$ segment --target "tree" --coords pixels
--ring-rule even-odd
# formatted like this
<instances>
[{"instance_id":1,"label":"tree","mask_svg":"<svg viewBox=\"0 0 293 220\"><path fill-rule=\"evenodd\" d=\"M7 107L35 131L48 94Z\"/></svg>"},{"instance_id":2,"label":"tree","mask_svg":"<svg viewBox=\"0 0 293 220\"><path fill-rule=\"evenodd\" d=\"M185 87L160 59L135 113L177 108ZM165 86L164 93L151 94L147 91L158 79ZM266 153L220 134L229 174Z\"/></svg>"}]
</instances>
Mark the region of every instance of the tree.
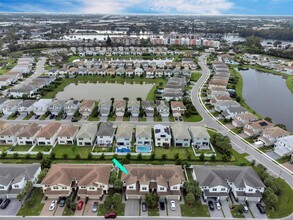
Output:
<instances>
[{"instance_id":1,"label":"tree","mask_svg":"<svg viewBox=\"0 0 293 220\"><path fill-rule=\"evenodd\" d=\"M264 203L266 204L266 207L270 209L275 208L278 203L278 197L276 196L271 188L266 188L263 194Z\"/></svg>"},{"instance_id":2,"label":"tree","mask_svg":"<svg viewBox=\"0 0 293 220\"><path fill-rule=\"evenodd\" d=\"M48 168L44 168L40 173L38 176L38 182L42 182L42 181L45 177L47 174L49 170Z\"/></svg>"},{"instance_id":3,"label":"tree","mask_svg":"<svg viewBox=\"0 0 293 220\"><path fill-rule=\"evenodd\" d=\"M197 181L193 180L190 180L184 183L184 188L185 188L187 193L191 193L196 197L200 196L201 194L201 190Z\"/></svg>"},{"instance_id":4,"label":"tree","mask_svg":"<svg viewBox=\"0 0 293 220\"><path fill-rule=\"evenodd\" d=\"M112 42L110 36L109 38L109 34L106 41L106 45L109 46L110 46Z\"/></svg>"},{"instance_id":5,"label":"tree","mask_svg":"<svg viewBox=\"0 0 293 220\"><path fill-rule=\"evenodd\" d=\"M269 122L272 123L272 118L268 117L266 117L263 119Z\"/></svg>"},{"instance_id":6,"label":"tree","mask_svg":"<svg viewBox=\"0 0 293 220\"><path fill-rule=\"evenodd\" d=\"M215 161L216 159L216 157L214 153L213 155L211 155L210 159L212 160L210 161Z\"/></svg>"},{"instance_id":7,"label":"tree","mask_svg":"<svg viewBox=\"0 0 293 220\"><path fill-rule=\"evenodd\" d=\"M122 201L122 197L120 193L115 193L112 198L112 204L117 207Z\"/></svg>"},{"instance_id":8,"label":"tree","mask_svg":"<svg viewBox=\"0 0 293 220\"><path fill-rule=\"evenodd\" d=\"M93 156L92 156L91 152L89 152L87 157L90 161L91 160Z\"/></svg>"},{"instance_id":9,"label":"tree","mask_svg":"<svg viewBox=\"0 0 293 220\"><path fill-rule=\"evenodd\" d=\"M56 153L55 152L51 152L49 158L53 160L56 158Z\"/></svg>"},{"instance_id":10,"label":"tree","mask_svg":"<svg viewBox=\"0 0 293 220\"><path fill-rule=\"evenodd\" d=\"M154 160L156 155L155 156L155 152L152 152L150 156L150 160Z\"/></svg>"},{"instance_id":11,"label":"tree","mask_svg":"<svg viewBox=\"0 0 293 220\"><path fill-rule=\"evenodd\" d=\"M105 156L103 152L102 154L101 154L99 159L102 160L106 159L105 158Z\"/></svg>"},{"instance_id":12,"label":"tree","mask_svg":"<svg viewBox=\"0 0 293 220\"><path fill-rule=\"evenodd\" d=\"M38 152L36 155L36 159L43 159L43 153L42 152Z\"/></svg>"},{"instance_id":13,"label":"tree","mask_svg":"<svg viewBox=\"0 0 293 220\"><path fill-rule=\"evenodd\" d=\"M140 152L137 156L137 160L142 160L142 154Z\"/></svg>"},{"instance_id":14,"label":"tree","mask_svg":"<svg viewBox=\"0 0 293 220\"><path fill-rule=\"evenodd\" d=\"M118 191L121 191L123 186L123 182L119 179L116 179L114 183L114 189Z\"/></svg>"},{"instance_id":15,"label":"tree","mask_svg":"<svg viewBox=\"0 0 293 220\"><path fill-rule=\"evenodd\" d=\"M111 171L109 182L110 184L114 185L115 181L118 179L117 174L114 170L112 173Z\"/></svg>"},{"instance_id":16,"label":"tree","mask_svg":"<svg viewBox=\"0 0 293 220\"><path fill-rule=\"evenodd\" d=\"M68 154L64 153L63 153L62 157L63 159L67 159L68 158Z\"/></svg>"},{"instance_id":17,"label":"tree","mask_svg":"<svg viewBox=\"0 0 293 220\"><path fill-rule=\"evenodd\" d=\"M145 195L145 200L146 202L148 207L152 208L156 208L158 204L160 198L158 194L153 193L149 193Z\"/></svg>"},{"instance_id":18,"label":"tree","mask_svg":"<svg viewBox=\"0 0 293 220\"><path fill-rule=\"evenodd\" d=\"M204 153L200 153L202 154L199 156L200 161L204 161L205 160L205 156Z\"/></svg>"},{"instance_id":19,"label":"tree","mask_svg":"<svg viewBox=\"0 0 293 220\"><path fill-rule=\"evenodd\" d=\"M167 158L167 154L162 154L161 157L162 160L166 160Z\"/></svg>"},{"instance_id":20,"label":"tree","mask_svg":"<svg viewBox=\"0 0 293 220\"><path fill-rule=\"evenodd\" d=\"M126 154L126 159L130 160L131 158L131 154L129 153Z\"/></svg>"},{"instance_id":21,"label":"tree","mask_svg":"<svg viewBox=\"0 0 293 220\"><path fill-rule=\"evenodd\" d=\"M195 197L193 193L188 193L186 196L186 201L190 207L191 205L192 207L192 205L195 201Z\"/></svg>"},{"instance_id":22,"label":"tree","mask_svg":"<svg viewBox=\"0 0 293 220\"><path fill-rule=\"evenodd\" d=\"M48 170L51 166L52 162L51 160L47 158L43 158L41 162L41 169L43 170L47 168Z\"/></svg>"},{"instance_id":23,"label":"tree","mask_svg":"<svg viewBox=\"0 0 293 220\"><path fill-rule=\"evenodd\" d=\"M174 159L177 160L179 159L179 153L177 153L174 155Z\"/></svg>"}]
</instances>

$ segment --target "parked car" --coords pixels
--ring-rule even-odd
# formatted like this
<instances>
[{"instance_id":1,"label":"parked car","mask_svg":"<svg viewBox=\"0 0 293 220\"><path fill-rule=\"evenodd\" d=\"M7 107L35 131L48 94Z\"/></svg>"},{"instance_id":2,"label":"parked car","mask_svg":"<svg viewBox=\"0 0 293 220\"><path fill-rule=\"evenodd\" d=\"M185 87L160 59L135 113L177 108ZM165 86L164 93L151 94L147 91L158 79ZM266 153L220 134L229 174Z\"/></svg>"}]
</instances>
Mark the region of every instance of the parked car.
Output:
<instances>
[{"instance_id":1,"label":"parked car","mask_svg":"<svg viewBox=\"0 0 293 220\"><path fill-rule=\"evenodd\" d=\"M3 201L3 199L0 199L0 206Z\"/></svg>"},{"instance_id":2,"label":"parked car","mask_svg":"<svg viewBox=\"0 0 293 220\"><path fill-rule=\"evenodd\" d=\"M0 208L2 209L6 209L7 205L8 206L11 201L10 199L5 199L1 205Z\"/></svg>"},{"instance_id":3,"label":"parked car","mask_svg":"<svg viewBox=\"0 0 293 220\"><path fill-rule=\"evenodd\" d=\"M92 212L96 213L94 212L97 212L98 208L98 202L95 202L93 203Z\"/></svg>"},{"instance_id":4,"label":"parked car","mask_svg":"<svg viewBox=\"0 0 293 220\"><path fill-rule=\"evenodd\" d=\"M220 200L216 200L215 203L216 205L216 209L221 210L221 205L219 201Z\"/></svg>"},{"instance_id":5,"label":"parked car","mask_svg":"<svg viewBox=\"0 0 293 220\"><path fill-rule=\"evenodd\" d=\"M62 119L66 119L67 118L67 114L65 112L62 116Z\"/></svg>"},{"instance_id":6,"label":"parked car","mask_svg":"<svg viewBox=\"0 0 293 220\"><path fill-rule=\"evenodd\" d=\"M165 210L165 201L164 200L160 200L159 204L160 208L160 210Z\"/></svg>"},{"instance_id":7,"label":"parked car","mask_svg":"<svg viewBox=\"0 0 293 220\"><path fill-rule=\"evenodd\" d=\"M78 202L77 209L78 210L82 210L84 202L81 200Z\"/></svg>"},{"instance_id":8,"label":"parked car","mask_svg":"<svg viewBox=\"0 0 293 220\"><path fill-rule=\"evenodd\" d=\"M146 202L142 202L142 211L145 212L147 211L147 206Z\"/></svg>"},{"instance_id":9,"label":"parked car","mask_svg":"<svg viewBox=\"0 0 293 220\"><path fill-rule=\"evenodd\" d=\"M35 118L35 119L39 119L40 117L40 115L36 115Z\"/></svg>"},{"instance_id":10,"label":"parked car","mask_svg":"<svg viewBox=\"0 0 293 220\"><path fill-rule=\"evenodd\" d=\"M60 207L64 207L66 202L66 197L63 197L61 198L59 203Z\"/></svg>"},{"instance_id":11,"label":"parked car","mask_svg":"<svg viewBox=\"0 0 293 220\"><path fill-rule=\"evenodd\" d=\"M49 119L54 119L55 117L55 115L50 115Z\"/></svg>"},{"instance_id":12,"label":"parked car","mask_svg":"<svg viewBox=\"0 0 293 220\"><path fill-rule=\"evenodd\" d=\"M174 211L176 210L176 206L175 201L172 200L170 203L171 207L171 210Z\"/></svg>"},{"instance_id":13,"label":"parked car","mask_svg":"<svg viewBox=\"0 0 293 220\"><path fill-rule=\"evenodd\" d=\"M249 211L249 210L246 204L241 204L242 211L245 213L248 213Z\"/></svg>"},{"instance_id":14,"label":"parked car","mask_svg":"<svg viewBox=\"0 0 293 220\"><path fill-rule=\"evenodd\" d=\"M72 117L71 122L77 122L79 121L75 118L73 118Z\"/></svg>"},{"instance_id":15,"label":"parked car","mask_svg":"<svg viewBox=\"0 0 293 220\"><path fill-rule=\"evenodd\" d=\"M50 211L52 211L56 208L57 202L56 200L53 200L50 205L49 208Z\"/></svg>"},{"instance_id":16,"label":"parked car","mask_svg":"<svg viewBox=\"0 0 293 220\"><path fill-rule=\"evenodd\" d=\"M211 211L214 211L214 205L213 201L209 200L211 201L208 201L208 206Z\"/></svg>"},{"instance_id":17,"label":"parked car","mask_svg":"<svg viewBox=\"0 0 293 220\"><path fill-rule=\"evenodd\" d=\"M104 218L116 218L117 215L116 212L112 211L113 212L109 212L104 215Z\"/></svg>"},{"instance_id":18,"label":"parked car","mask_svg":"<svg viewBox=\"0 0 293 220\"><path fill-rule=\"evenodd\" d=\"M264 206L259 203L256 204L256 205L258 209L261 214L265 214L265 210Z\"/></svg>"}]
</instances>

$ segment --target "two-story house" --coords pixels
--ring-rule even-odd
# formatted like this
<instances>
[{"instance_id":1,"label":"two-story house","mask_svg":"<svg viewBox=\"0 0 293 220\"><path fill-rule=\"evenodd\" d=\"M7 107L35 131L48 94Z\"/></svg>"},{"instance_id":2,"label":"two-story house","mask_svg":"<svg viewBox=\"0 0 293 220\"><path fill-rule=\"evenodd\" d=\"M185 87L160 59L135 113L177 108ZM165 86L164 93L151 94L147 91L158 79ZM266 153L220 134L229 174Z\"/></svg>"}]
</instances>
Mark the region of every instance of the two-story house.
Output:
<instances>
[{"instance_id":1,"label":"two-story house","mask_svg":"<svg viewBox=\"0 0 293 220\"><path fill-rule=\"evenodd\" d=\"M138 125L136 127L136 132L135 136L136 140L136 152L139 152L148 153L152 151L153 140L152 139L152 129L150 126Z\"/></svg>"},{"instance_id":2,"label":"two-story house","mask_svg":"<svg viewBox=\"0 0 293 220\"><path fill-rule=\"evenodd\" d=\"M175 124L172 126L173 142L174 147L190 147L191 145L191 139L190 134L186 125L184 124Z\"/></svg>"},{"instance_id":3,"label":"two-story house","mask_svg":"<svg viewBox=\"0 0 293 220\"><path fill-rule=\"evenodd\" d=\"M23 129L23 125L15 124L10 124L6 126L5 127L4 129L0 131L0 144L11 145L13 145L17 143L17 136L19 132Z\"/></svg>"},{"instance_id":4,"label":"two-story house","mask_svg":"<svg viewBox=\"0 0 293 220\"><path fill-rule=\"evenodd\" d=\"M63 100L53 100L50 104L48 109L52 115L56 115L56 116L61 112L63 111L65 103L67 102Z\"/></svg>"},{"instance_id":5,"label":"two-story house","mask_svg":"<svg viewBox=\"0 0 293 220\"><path fill-rule=\"evenodd\" d=\"M71 100L71 99L67 101L66 102L64 105L64 111L68 116L72 116L74 115L76 111L78 111L80 104L81 103L77 100Z\"/></svg>"},{"instance_id":6,"label":"two-story house","mask_svg":"<svg viewBox=\"0 0 293 220\"><path fill-rule=\"evenodd\" d=\"M264 129L268 128L273 127L273 124L265 120L258 120L260 121L251 122L245 125L243 130L245 134L249 136L250 137L255 137L259 135L263 132Z\"/></svg>"},{"instance_id":7,"label":"two-story house","mask_svg":"<svg viewBox=\"0 0 293 220\"><path fill-rule=\"evenodd\" d=\"M113 110L117 117L123 117L125 113L126 107L126 101L124 100L114 100L113 106Z\"/></svg>"},{"instance_id":8,"label":"two-story house","mask_svg":"<svg viewBox=\"0 0 293 220\"><path fill-rule=\"evenodd\" d=\"M131 116L136 117L138 117L140 112L140 102L138 101L128 101L127 110L127 111L131 113Z\"/></svg>"},{"instance_id":9,"label":"two-story house","mask_svg":"<svg viewBox=\"0 0 293 220\"><path fill-rule=\"evenodd\" d=\"M230 107L224 111L223 110L222 115L224 118L230 120L228 119L233 119L237 116L235 115L241 114L248 113L248 110L241 106L239 107Z\"/></svg>"},{"instance_id":10,"label":"two-story house","mask_svg":"<svg viewBox=\"0 0 293 220\"><path fill-rule=\"evenodd\" d=\"M57 140L59 145L71 145L75 144L76 135L77 135L79 128L79 127L74 125L68 124L70 125L63 125L58 133L57 138L58 138Z\"/></svg>"},{"instance_id":11,"label":"two-story house","mask_svg":"<svg viewBox=\"0 0 293 220\"><path fill-rule=\"evenodd\" d=\"M293 153L293 135L289 135L291 136L281 137L283 138L278 138L275 144L274 145L274 152L282 157L286 155L292 155Z\"/></svg>"},{"instance_id":12,"label":"two-story house","mask_svg":"<svg viewBox=\"0 0 293 220\"><path fill-rule=\"evenodd\" d=\"M205 127L197 126L191 126L190 125L189 130L191 137L192 146L198 149L202 148L206 148L209 147L210 143L210 136L206 128Z\"/></svg>"},{"instance_id":13,"label":"two-story house","mask_svg":"<svg viewBox=\"0 0 293 220\"><path fill-rule=\"evenodd\" d=\"M237 128L241 128L245 126L247 124L251 122L257 121L258 119L258 117L250 113L245 113L241 114L237 114L234 118L232 122L232 125Z\"/></svg>"},{"instance_id":14,"label":"two-story house","mask_svg":"<svg viewBox=\"0 0 293 220\"><path fill-rule=\"evenodd\" d=\"M168 102L160 100L158 100L157 103L157 110L158 114L162 117L169 117L170 112L170 108Z\"/></svg>"},{"instance_id":15,"label":"two-story house","mask_svg":"<svg viewBox=\"0 0 293 220\"><path fill-rule=\"evenodd\" d=\"M97 146L106 147L111 147L113 143L114 137L115 129L112 122L102 122L99 127L97 134L97 137L96 142Z\"/></svg>"},{"instance_id":16,"label":"two-story house","mask_svg":"<svg viewBox=\"0 0 293 220\"><path fill-rule=\"evenodd\" d=\"M106 117L109 116L111 109L112 105L112 101L110 100L101 100L99 103L98 108L99 112L102 117Z\"/></svg>"},{"instance_id":17,"label":"two-story house","mask_svg":"<svg viewBox=\"0 0 293 220\"><path fill-rule=\"evenodd\" d=\"M23 126L23 127L17 135L17 141L18 145L34 145L36 142L36 137L41 128L41 126L35 123L33 123Z\"/></svg>"},{"instance_id":18,"label":"two-story house","mask_svg":"<svg viewBox=\"0 0 293 220\"><path fill-rule=\"evenodd\" d=\"M42 127L40 131L37 135L36 140L38 145L40 145L53 146L57 140L57 136L59 131L61 128L61 123L57 122L53 122L48 124L47 124Z\"/></svg>"},{"instance_id":19,"label":"two-story house","mask_svg":"<svg viewBox=\"0 0 293 220\"><path fill-rule=\"evenodd\" d=\"M171 137L172 139L170 128L167 126L162 125L160 124L156 124L155 126L154 124L155 141L155 146L159 147L163 147L167 148L171 146Z\"/></svg>"},{"instance_id":20,"label":"two-story house","mask_svg":"<svg viewBox=\"0 0 293 220\"><path fill-rule=\"evenodd\" d=\"M35 115L39 115L39 116L43 115L48 111L49 107L52 102L52 99L41 99L39 100L33 104L33 111Z\"/></svg>"},{"instance_id":21,"label":"two-story house","mask_svg":"<svg viewBox=\"0 0 293 220\"><path fill-rule=\"evenodd\" d=\"M118 126L117 130L116 135L115 135L117 152L130 152L130 147L132 146L133 136L133 132L134 126L131 124L122 124Z\"/></svg>"},{"instance_id":22,"label":"two-story house","mask_svg":"<svg viewBox=\"0 0 293 220\"><path fill-rule=\"evenodd\" d=\"M76 136L76 140L77 146L93 146L95 142L97 130L97 125L93 124L83 124L78 132Z\"/></svg>"},{"instance_id":23,"label":"two-story house","mask_svg":"<svg viewBox=\"0 0 293 220\"><path fill-rule=\"evenodd\" d=\"M154 101L143 101L141 102L142 108L144 111L147 117L153 117L154 115L155 109L155 105Z\"/></svg>"},{"instance_id":24,"label":"two-story house","mask_svg":"<svg viewBox=\"0 0 293 220\"><path fill-rule=\"evenodd\" d=\"M91 114L95 107L95 101L93 100L83 100L80 105L79 110L79 111L83 118L88 118Z\"/></svg>"},{"instance_id":25,"label":"two-story house","mask_svg":"<svg viewBox=\"0 0 293 220\"><path fill-rule=\"evenodd\" d=\"M264 129L264 130L261 135L261 136L258 137L258 141L260 141L264 143L264 146L270 146L274 144L277 140L279 138L285 137L290 135L291 134L287 131L281 128L277 127L271 127Z\"/></svg>"},{"instance_id":26,"label":"two-story house","mask_svg":"<svg viewBox=\"0 0 293 220\"><path fill-rule=\"evenodd\" d=\"M184 115L186 110L186 108L182 101L172 101L170 102L172 113L172 115L175 117L180 117Z\"/></svg>"},{"instance_id":27,"label":"two-story house","mask_svg":"<svg viewBox=\"0 0 293 220\"><path fill-rule=\"evenodd\" d=\"M2 111L4 115L8 116L14 113L18 110L19 105L23 102L23 100L13 99L9 100L8 100L3 103Z\"/></svg>"},{"instance_id":28,"label":"two-story house","mask_svg":"<svg viewBox=\"0 0 293 220\"><path fill-rule=\"evenodd\" d=\"M21 103L20 104L18 108L18 111L20 115L26 115L33 111L33 104L37 101L35 100L25 100Z\"/></svg>"}]
</instances>

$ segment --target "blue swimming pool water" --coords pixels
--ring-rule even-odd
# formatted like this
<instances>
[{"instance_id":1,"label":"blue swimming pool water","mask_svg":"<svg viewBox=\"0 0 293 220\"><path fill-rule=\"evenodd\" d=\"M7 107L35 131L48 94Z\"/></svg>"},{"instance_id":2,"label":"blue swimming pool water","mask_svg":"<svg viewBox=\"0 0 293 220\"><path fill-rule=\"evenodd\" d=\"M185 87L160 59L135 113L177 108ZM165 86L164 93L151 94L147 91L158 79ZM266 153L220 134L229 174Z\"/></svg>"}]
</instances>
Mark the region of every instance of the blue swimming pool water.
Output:
<instances>
[{"instance_id":1,"label":"blue swimming pool water","mask_svg":"<svg viewBox=\"0 0 293 220\"><path fill-rule=\"evenodd\" d=\"M144 153L148 153L152 151L152 148L150 147L141 146L137 146L137 152L140 153L138 152Z\"/></svg>"},{"instance_id":2,"label":"blue swimming pool water","mask_svg":"<svg viewBox=\"0 0 293 220\"><path fill-rule=\"evenodd\" d=\"M117 151L117 153L130 153L131 150L126 148L119 148L115 151Z\"/></svg>"}]
</instances>

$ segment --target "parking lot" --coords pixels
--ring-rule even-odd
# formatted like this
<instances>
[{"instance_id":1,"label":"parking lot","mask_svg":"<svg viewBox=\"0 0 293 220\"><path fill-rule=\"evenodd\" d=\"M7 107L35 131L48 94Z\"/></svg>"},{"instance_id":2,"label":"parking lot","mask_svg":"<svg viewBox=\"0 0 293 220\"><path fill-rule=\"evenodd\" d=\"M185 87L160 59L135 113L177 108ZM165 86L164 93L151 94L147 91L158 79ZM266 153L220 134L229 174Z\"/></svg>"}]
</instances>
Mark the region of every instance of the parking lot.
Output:
<instances>
[{"instance_id":1,"label":"parking lot","mask_svg":"<svg viewBox=\"0 0 293 220\"><path fill-rule=\"evenodd\" d=\"M125 216L139 216L139 200L132 199L132 200L130 199L126 201L125 210Z\"/></svg>"},{"instance_id":2,"label":"parking lot","mask_svg":"<svg viewBox=\"0 0 293 220\"><path fill-rule=\"evenodd\" d=\"M84 203L81 210L76 209L75 214L74 212L74 216L82 216L84 212L85 207L85 203ZM84 200L80 200L77 202L82 201L84 202Z\"/></svg>"},{"instance_id":3,"label":"parking lot","mask_svg":"<svg viewBox=\"0 0 293 220\"><path fill-rule=\"evenodd\" d=\"M173 200L167 200L167 204L168 214L170 216L181 216L181 209L180 205L178 201L174 200L172 201L175 201L176 210L172 211L171 208L170 202Z\"/></svg>"},{"instance_id":4,"label":"parking lot","mask_svg":"<svg viewBox=\"0 0 293 220\"><path fill-rule=\"evenodd\" d=\"M0 209L0 216L9 216L14 215L12 216L16 215L21 206L21 202L16 199L11 199L11 200L10 204L5 208L7 209Z\"/></svg>"}]
</instances>

